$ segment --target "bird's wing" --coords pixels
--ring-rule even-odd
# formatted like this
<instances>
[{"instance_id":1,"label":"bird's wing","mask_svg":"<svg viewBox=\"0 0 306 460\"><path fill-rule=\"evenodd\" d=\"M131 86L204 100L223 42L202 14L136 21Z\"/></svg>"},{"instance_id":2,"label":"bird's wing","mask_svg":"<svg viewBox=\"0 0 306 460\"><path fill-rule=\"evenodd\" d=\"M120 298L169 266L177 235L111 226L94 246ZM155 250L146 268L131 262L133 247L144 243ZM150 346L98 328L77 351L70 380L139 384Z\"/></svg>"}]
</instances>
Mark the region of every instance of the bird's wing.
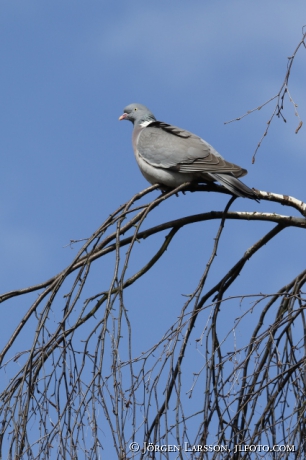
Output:
<instances>
[{"instance_id":1,"label":"bird's wing","mask_svg":"<svg viewBox=\"0 0 306 460\"><path fill-rule=\"evenodd\" d=\"M146 162L155 167L167 169L183 173L210 173L231 174L236 177L246 175L247 171L232 163L225 161L221 155L209 144L199 137L186 130L158 121L154 121L142 130L137 141L137 149L139 154Z\"/></svg>"}]
</instances>

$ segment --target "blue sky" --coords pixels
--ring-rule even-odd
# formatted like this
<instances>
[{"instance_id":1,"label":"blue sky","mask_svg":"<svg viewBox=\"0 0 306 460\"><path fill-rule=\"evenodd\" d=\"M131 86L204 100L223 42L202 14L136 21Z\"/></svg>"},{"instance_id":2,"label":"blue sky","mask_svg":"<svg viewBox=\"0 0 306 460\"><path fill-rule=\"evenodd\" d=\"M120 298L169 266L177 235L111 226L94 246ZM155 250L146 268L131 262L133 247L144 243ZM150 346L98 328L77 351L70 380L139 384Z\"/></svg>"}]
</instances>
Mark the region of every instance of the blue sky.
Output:
<instances>
[{"instance_id":1,"label":"blue sky","mask_svg":"<svg viewBox=\"0 0 306 460\"><path fill-rule=\"evenodd\" d=\"M0 124L1 128L0 147L2 158L0 189L0 289L1 293L41 282L63 269L77 253L68 246L69 240L89 237L111 212L147 185L135 162L131 144L132 124L117 121L127 103L138 102L147 105L158 119L193 131L209 142L228 160L248 169L244 182L257 189L290 195L305 201L305 127L295 134L298 120L287 98L285 105L286 124L276 118L252 166L251 158L274 108L273 103L239 122L224 125L225 121L235 118L258 106L277 93L284 79L287 61L301 39L306 10L304 1L229 1L156 2L56 1L49 2L6 0L0 4ZM139 284L138 291L130 294L132 300L142 306L136 317L144 321L150 308L149 295L154 305L160 305L166 324L171 324L182 294L193 290L210 253L216 227L202 225L193 229L184 229L166 254L165 264L155 268L150 279ZM241 290L274 291L295 276L304 265L304 256L301 252L300 230L293 229L282 235L255 258L254 262L241 276ZM149 218L152 224L194 213L224 209L227 196L200 193L172 199ZM269 228L269 224L229 223L227 236L221 244L222 270L229 266ZM302 120L306 121L305 50L301 49L294 62L289 88ZM1 306L3 338L7 338L29 305L13 300ZM239 198L232 209L286 213L295 212L271 203L256 203ZM141 250L135 253L135 265L146 258ZM139 340L150 344L150 337L140 331ZM256 285L248 280L253 272L258 274ZM273 277L261 276L264 266ZM150 254L158 243L147 246ZM219 275L217 268L211 282Z\"/></svg>"},{"instance_id":2,"label":"blue sky","mask_svg":"<svg viewBox=\"0 0 306 460\"><path fill-rule=\"evenodd\" d=\"M1 150L3 161L1 188L1 253L6 262L2 269L1 291L32 283L52 274L70 260L70 250L62 248L70 239L88 236L112 210L146 185L135 164L130 142L131 124L116 122L124 106L132 102L140 102L150 107L157 118L189 129L205 138L226 158L247 168L250 172L245 181L256 188L300 196L303 189L302 175L305 167L303 148L305 137L303 130L297 135L293 134L298 122L290 105L286 103L287 125L276 119L258 155L255 165L251 166L251 157L272 110L270 106L240 122L224 126L224 121L234 118L255 107L277 92L284 77L287 60L300 39L305 9L303 2L295 2L294 8L287 2L194 2L186 4L170 1L163 5L139 2L121 2L111 7L107 2L15 2L3 1L0 8L1 106ZM293 66L291 95L298 104L301 117L305 114L304 56L302 51ZM197 198L214 203L214 196Z\"/></svg>"}]
</instances>

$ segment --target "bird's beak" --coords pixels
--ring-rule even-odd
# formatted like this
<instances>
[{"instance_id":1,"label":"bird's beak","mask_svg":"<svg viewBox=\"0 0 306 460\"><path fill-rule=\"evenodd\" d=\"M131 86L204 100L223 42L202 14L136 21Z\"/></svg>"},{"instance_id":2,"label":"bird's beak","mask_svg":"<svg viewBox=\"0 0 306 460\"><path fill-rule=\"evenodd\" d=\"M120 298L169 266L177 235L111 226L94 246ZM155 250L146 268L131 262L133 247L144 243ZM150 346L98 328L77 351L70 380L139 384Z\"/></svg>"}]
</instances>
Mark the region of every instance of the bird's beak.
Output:
<instances>
[{"instance_id":1,"label":"bird's beak","mask_svg":"<svg viewBox=\"0 0 306 460\"><path fill-rule=\"evenodd\" d=\"M119 118L119 120L123 120L127 117L127 113L123 113Z\"/></svg>"}]
</instances>

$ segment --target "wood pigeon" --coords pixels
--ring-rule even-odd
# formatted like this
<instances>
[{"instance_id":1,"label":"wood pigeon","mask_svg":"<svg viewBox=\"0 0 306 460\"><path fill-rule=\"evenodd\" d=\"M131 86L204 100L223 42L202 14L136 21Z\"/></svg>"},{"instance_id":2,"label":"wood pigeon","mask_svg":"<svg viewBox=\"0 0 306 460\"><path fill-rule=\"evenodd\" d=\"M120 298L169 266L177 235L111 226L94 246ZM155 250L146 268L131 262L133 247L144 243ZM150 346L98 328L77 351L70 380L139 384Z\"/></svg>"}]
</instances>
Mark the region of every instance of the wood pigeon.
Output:
<instances>
[{"instance_id":1,"label":"wood pigeon","mask_svg":"<svg viewBox=\"0 0 306 460\"><path fill-rule=\"evenodd\" d=\"M247 170L227 161L208 143L191 132L157 120L151 111L143 105L134 103L124 108L124 112L118 120L130 120L134 126L132 137L132 143L136 159L143 176L152 184L159 184L167 187L174 188L185 182L211 182L217 181L225 187L236 196L258 200L257 194L237 178L247 174Z\"/></svg>"}]
</instances>

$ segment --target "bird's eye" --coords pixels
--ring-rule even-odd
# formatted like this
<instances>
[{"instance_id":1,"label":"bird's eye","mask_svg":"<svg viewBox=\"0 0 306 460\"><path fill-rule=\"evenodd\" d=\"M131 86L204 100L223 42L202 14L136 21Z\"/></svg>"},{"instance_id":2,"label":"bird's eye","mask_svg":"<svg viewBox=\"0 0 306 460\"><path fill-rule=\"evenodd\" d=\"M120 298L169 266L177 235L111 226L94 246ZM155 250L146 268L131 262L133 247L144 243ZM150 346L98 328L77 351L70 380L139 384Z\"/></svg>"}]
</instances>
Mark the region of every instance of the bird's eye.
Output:
<instances>
[{"instance_id":1,"label":"bird's eye","mask_svg":"<svg viewBox=\"0 0 306 460\"><path fill-rule=\"evenodd\" d=\"M137 109L138 108L134 108L135 112Z\"/></svg>"}]
</instances>

